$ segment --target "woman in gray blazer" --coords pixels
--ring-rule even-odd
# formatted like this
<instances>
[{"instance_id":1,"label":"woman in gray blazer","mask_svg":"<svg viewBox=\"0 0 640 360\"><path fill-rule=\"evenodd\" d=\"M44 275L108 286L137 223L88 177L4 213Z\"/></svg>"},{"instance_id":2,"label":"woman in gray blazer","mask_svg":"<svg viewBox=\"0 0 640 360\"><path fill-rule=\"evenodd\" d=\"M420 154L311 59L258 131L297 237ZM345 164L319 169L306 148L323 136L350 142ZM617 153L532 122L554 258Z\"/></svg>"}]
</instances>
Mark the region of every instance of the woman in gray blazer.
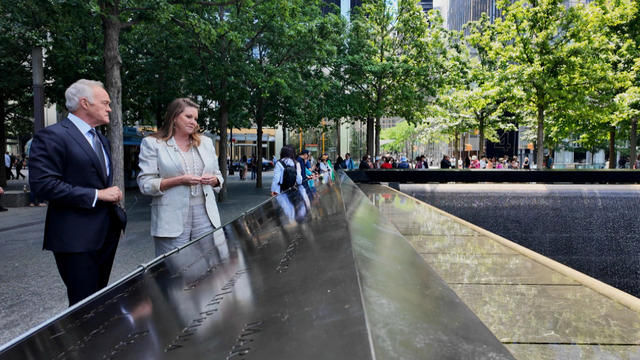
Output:
<instances>
[{"instance_id":1,"label":"woman in gray blazer","mask_svg":"<svg viewBox=\"0 0 640 360\"><path fill-rule=\"evenodd\" d=\"M183 245L213 230L221 225L214 192L218 193L224 180L218 166L218 160L212 140L198 133L198 105L185 97L174 100L168 107L162 127L154 134L143 139L139 157L139 166L141 171L137 178L138 185L143 194L153 196L152 203L151 234L155 239L156 257Z\"/></svg>"}]
</instances>

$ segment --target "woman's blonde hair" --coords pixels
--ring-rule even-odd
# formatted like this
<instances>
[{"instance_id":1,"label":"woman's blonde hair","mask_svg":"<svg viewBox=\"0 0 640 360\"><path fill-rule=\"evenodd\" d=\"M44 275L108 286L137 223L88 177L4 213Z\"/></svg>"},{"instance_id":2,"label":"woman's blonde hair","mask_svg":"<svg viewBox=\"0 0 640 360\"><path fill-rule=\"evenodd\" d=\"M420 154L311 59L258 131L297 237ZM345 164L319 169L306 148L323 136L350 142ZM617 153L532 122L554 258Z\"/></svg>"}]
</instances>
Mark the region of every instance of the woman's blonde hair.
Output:
<instances>
[{"instance_id":1,"label":"woman's blonde hair","mask_svg":"<svg viewBox=\"0 0 640 360\"><path fill-rule=\"evenodd\" d=\"M164 122L160 129L155 133L152 136L164 141L168 140L174 136L175 128L175 120L186 108L191 107L199 110L199 106L194 102L188 98L177 98L170 103L164 116ZM200 140L199 125L194 132L190 136L191 141L196 147L200 145Z\"/></svg>"}]
</instances>

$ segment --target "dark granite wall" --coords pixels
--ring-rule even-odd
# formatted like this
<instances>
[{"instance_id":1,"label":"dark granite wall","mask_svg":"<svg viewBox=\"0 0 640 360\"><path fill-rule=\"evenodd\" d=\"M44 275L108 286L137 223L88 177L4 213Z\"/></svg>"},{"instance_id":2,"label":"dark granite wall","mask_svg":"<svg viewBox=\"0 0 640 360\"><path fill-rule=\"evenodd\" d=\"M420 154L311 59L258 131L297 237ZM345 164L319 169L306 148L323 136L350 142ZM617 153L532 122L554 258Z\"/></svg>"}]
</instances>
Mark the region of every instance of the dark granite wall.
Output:
<instances>
[{"instance_id":1,"label":"dark granite wall","mask_svg":"<svg viewBox=\"0 0 640 360\"><path fill-rule=\"evenodd\" d=\"M575 269L640 298L640 191L563 191L543 192L537 191L512 193L491 191L486 193L457 191L449 192L418 190L413 185L401 190L432 205Z\"/></svg>"}]
</instances>

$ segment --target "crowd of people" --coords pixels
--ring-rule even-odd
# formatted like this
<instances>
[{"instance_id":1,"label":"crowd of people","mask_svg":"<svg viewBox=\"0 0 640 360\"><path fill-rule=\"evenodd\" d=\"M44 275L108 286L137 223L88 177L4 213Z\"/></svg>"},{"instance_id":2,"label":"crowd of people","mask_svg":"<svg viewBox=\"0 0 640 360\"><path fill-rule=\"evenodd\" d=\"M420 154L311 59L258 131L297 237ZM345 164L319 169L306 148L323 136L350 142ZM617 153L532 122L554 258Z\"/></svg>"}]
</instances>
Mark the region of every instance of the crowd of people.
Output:
<instances>
[{"instance_id":1,"label":"crowd of people","mask_svg":"<svg viewBox=\"0 0 640 360\"><path fill-rule=\"evenodd\" d=\"M373 159L368 155L364 155L359 164L358 169L362 170L371 169L427 169L431 168L454 169L530 169L530 162L527 156L521 164L516 156L511 158L507 157L491 158L485 156L478 158L475 154L471 157L467 156L463 159L456 159L454 156L444 155L438 164L433 158L428 158L424 155L418 156L411 161L404 156L400 156L398 160L395 156L387 155ZM553 165L550 159L546 164L550 167Z\"/></svg>"},{"instance_id":2,"label":"crowd of people","mask_svg":"<svg viewBox=\"0 0 640 360\"><path fill-rule=\"evenodd\" d=\"M351 170L355 168L353 161L349 153L346 154L344 159L339 155L333 163L329 158L329 154L325 153L321 154L317 160L313 158L309 150L304 149L296 155L294 147L290 145L286 145L282 147L280 154L280 159L275 162L274 167L274 173L271 186L271 192L272 196L276 196L281 193L296 185L301 185L310 190L314 185L314 181L322 180L325 181L331 181L335 180L335 172L339 169Z\"/></svg>"}]
</instances>

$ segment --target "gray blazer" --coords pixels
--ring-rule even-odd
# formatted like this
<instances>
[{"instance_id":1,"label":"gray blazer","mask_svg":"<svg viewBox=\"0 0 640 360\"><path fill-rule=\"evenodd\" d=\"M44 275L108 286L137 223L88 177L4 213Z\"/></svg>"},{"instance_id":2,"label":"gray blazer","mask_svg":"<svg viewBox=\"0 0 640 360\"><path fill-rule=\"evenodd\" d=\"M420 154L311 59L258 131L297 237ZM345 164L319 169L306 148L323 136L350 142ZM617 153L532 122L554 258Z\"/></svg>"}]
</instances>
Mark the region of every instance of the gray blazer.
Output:
<instances>
[{"instance_id":1,"label":"gray blazer","mask_svg":"<svg viewBox=\"0 0 640 360\"><path fill-rule=\"evenodd\" d=\"M160 184L162 179L183 175L182 161L178 151L180 151L175 142L174 138L165 141L152 137L147 137L142 140L139 158L139 166L141 171L137 177L137 181L141 192L146 195L152 195L151 235L158 237L178 237L183 231L183 220L188 214L189 208L190 186L177 186L160 192ZM218 160L212 140L206 136L201 136L201 144L196 148L204 163L203 174L212 174L218 177L220 185L214 188L208 184L202 186L205 197L207 214L214 227L220 227L221 223L214 192L219 192L224 179L219 169Z\"/></svg>"}]
</instances>

